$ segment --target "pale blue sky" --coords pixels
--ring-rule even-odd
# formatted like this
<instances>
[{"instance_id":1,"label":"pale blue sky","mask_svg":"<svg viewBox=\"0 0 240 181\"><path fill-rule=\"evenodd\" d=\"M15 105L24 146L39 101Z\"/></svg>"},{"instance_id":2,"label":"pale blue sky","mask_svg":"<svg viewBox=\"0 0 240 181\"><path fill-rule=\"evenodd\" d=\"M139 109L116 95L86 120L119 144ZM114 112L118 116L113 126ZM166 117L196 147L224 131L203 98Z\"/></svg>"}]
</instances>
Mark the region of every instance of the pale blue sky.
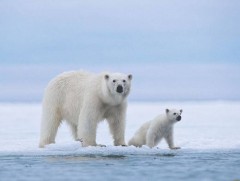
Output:
<instances>
[{"instance_id":1,"label":"pale blue sky","mask_svg":"<svg viewBox=\"0 0 240 181\"><path fill-rule=\"evenodd\" d=\"M63 71L78 69L85 69L99 72L104 70L130 72L134 74L134 88L131 96L133 100L201 100L205 99L230 100L240 99L240 87L239 83L240 77L240 1L236 0L225 1L211 0L205 0L199 1L195 0L151 1L146 0L112 1L108 0L98 1L91 0L87 1L75 0L43 0L39 1L29 0L0 0L0 71L1 75L0 80L0 100L9 101L13 100L24 101L37 101L41 100L43 90L50 78Z\"/></svg>"},{"instance_id":2,"label":"pale blue sky","mask_svg":"<svg viewBox=\"0 0 240 181\"><path fill-rule=\"evenodd\" d=\"M240 1L236 0L225 1L213 0L186 0L160 1L156 0L150 1L146 0L114 1L108 0L98 1L91 0L87 1L71 0L43 0L39 1L29 0L17 0L13 1L5 0L0 0L0 55L1 61L6 64L13 63L29 63L33 64L50 63L62 63L64 64L82 62L109 62L116 61L120 62L124 61L137 62L173 62L177 61L186 62L239 62L240 56L240 25L239 21L240 17Z\"/></svg>"}]
</instances>

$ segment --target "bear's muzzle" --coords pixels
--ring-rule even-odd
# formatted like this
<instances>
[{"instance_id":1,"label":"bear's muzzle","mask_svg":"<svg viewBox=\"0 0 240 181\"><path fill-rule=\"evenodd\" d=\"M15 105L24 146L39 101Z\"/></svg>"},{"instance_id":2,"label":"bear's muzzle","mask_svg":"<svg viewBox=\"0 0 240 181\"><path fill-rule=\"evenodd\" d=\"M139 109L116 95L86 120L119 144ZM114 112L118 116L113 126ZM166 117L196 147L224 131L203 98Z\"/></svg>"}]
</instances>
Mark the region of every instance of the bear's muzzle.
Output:
<instances>
[{"instance_id":1,"label":"bear's muzzle","mask_svg":"<svg viewBox=\"0 0 240 181\"><path fill-rule=\"evenodd\" d=\"M120 85L118 85L116 90L118 93L122 93L123 91L123 87Z\"/></svg>"},{"instance_id":2,"label":"bear's muzzle","mask_svg":"<svg viewBox=\"0 0 240 181\"><path fill-rule=\"evenodd\" d=\"M181 119L181 116L179 116L175 119L178 121L182 120Z\"/></svg>"}]
</instances>

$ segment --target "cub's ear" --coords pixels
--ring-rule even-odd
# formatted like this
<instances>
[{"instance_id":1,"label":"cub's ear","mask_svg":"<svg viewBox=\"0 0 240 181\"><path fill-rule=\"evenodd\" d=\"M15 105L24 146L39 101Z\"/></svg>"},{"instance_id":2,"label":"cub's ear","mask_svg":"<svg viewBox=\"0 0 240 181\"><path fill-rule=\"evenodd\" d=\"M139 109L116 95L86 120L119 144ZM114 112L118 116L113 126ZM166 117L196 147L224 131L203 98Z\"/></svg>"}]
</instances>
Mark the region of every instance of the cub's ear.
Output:
<instances>
[{"instance_id":1,"label":"cub's ear","mask_svg":"<svg viewBox=\"0 0 240 181\"><path fill-rule=\"evenodd\" d=\"M129 74L128 77L129 80L132 80L132 74Z\"/></svg>"},{"instance_id":2,"label":"cub's ear","mask_svg":"<svg viewBox=\"0 0 240 181\"><path fill-rule=\"evenodd\" d=\"M107 74L105 74L104 77L107 81L109 79L109 75Z\"/></svg>"},{"instance_id":3,"label":"cub's ear","mask_svg":"<svg viewBox=\"0 0 240 181\"><path fill-rule=\"evenodd\" d=\"M184 112L182 111L184 110L180 109L180 113Z\"/></svg>"},{"instance_id":4,"label":"cub's ear","mask_svg":"<svg viewBox=\"0 0 240 181\"><path fill-rule=\"evenodd\" d=\"M164 110L166 111L167 114L169 111L169 109Z\"/></svg>"}]
</instances>

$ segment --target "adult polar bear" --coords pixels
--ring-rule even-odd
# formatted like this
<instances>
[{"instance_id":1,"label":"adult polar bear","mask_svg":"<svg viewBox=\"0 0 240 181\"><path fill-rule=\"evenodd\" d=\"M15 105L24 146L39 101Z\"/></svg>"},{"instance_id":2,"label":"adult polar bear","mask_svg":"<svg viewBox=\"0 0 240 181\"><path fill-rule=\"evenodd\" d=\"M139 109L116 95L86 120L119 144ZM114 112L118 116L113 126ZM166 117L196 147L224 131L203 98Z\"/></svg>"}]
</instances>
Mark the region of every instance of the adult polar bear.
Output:
<instances>
[{"instance_id":1,"label":"adult polar bear","mask_svg":"<svg viewBox=\"0 0 240 181\"><path fill-rule=\"evenodd\" d=\"M108 121L111 134L113 135L114 145L125 145L125 140L124 136L125 132L125 122L127 103L126 99L130 91L132 75L128 75L120 73L105 73L97 74L81 71L75 71L71 72L67 72L59 75L51 81L46 88L43 100L41 130L39 147L43 147L48 144L54 143L58 128L60 124L65 119L70 126L75 140L81 140L83 146L97 146L96 139L96 130L99 122L105 119Z\"/></svg>"}]
</instances>

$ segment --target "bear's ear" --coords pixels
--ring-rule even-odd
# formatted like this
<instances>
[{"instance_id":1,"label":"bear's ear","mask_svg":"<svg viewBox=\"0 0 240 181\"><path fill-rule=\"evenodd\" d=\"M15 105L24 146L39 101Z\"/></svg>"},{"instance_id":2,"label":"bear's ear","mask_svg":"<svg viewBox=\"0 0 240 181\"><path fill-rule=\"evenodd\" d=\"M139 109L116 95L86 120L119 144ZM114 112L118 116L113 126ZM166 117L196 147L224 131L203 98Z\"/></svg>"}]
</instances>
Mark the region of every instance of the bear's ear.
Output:
<instances>
[{"instance_id":1,"label":"bear's ear","mask_svg":"<svg viewBox=\"0 0 240 181\"><path fill-rule=\"evenodd\" d=\"M104 77L107 81L109 79L109 75L107 74L105 74Z\"/></svg>"},{"instance_id":2,"label":"bear's ear","mask_svg":"<svg viewBox=\"0 0 240 181\"><path fill-rule=\"evenodd\" d=\"M166 109L166 113L170 112L169 111L169 109Z\"/></svg>"},{"instance_id":3,"label":"bear's ear","mask_svg":"<svg viewBox=\"0 0 240 181\"><path fill-rule=\"evenodd\" d=\"M130 73L128 76L129 81L130 80L132 80L132 75Z\"/></svg>"},{"instance_id":4,"label":"bear's ear","mask_svg":"<svg viewBox=\"0 0 240 181\"><path fill-rule=\"evenodd\" d=\"M184 110L180 109L180 113L184 112L182 111Z\"/></svg>"}]
</instances>

